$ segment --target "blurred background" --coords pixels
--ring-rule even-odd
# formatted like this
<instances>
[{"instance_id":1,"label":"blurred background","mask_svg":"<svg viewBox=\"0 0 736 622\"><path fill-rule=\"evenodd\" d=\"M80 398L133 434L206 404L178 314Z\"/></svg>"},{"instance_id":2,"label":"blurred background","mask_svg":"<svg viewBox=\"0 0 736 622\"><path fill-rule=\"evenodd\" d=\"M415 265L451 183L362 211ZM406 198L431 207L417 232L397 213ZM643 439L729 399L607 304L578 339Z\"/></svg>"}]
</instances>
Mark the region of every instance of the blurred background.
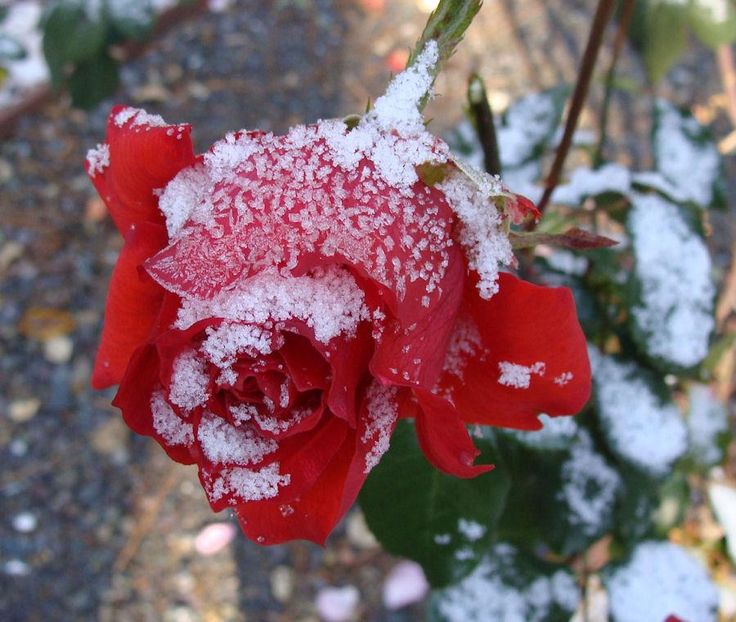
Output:
<instances>
[{"instance_id":1,"label":"blurred background","mask_svg":"<svg viewBox=\"0 0 736 622\"><path fill-rule=\"evenodd\" d=\"M109 77L82 77L66 91L52 93L46 85L54 75L43 62L38 21L46 5L32 1L2 2L0 118L0 620L10 622L70 620L193 622L359 620L399 622L424 619L423 586L412 572L396 573L397 560L381 551L355 508L323 549L303 542L263 549L244 541L227 515L212 515L193 469L171 463L154 442L131 434L110 404L114 391L94 392L88 387L109 277L122 242L82 168L87 150L103 140L108 112L113 103L128 103L162 115L169 123L192 122L195 148L201 152L232 128L254 128L280 132L294 124L359 112L382 92L391 74L400 71L435 2L424 0L215 0L179 10L166 2L155 6L164 16L145 44L120 42L111 58L119 63L119 88L86 111L71 106L70 96L84 99ZM475 71L485 79L492 108L502 112L516 97L575 80L595 4L584 0L488 0L436 85L438 96L426 111L435 134L449 132L462 120L468 75ZM691 39L657 87L657 93L688 109L711 127L724 155L731 200L727 210L713 215L710 243L716 268L727 282L735 236L736 140L721 68L713 51ZM648 105L634 88L614 92L608 157L643 169L650 162ZM697 541L720 541L733 526L716 522L706 503L692 507L688 537ZM722 596L722 619L736 619L736 574L725 555L716 570L727 596ZM643 57L627 44L619 62L619 79L636 85L646 82ZM603 95L602 80L595 78L580 126L594 130ZM736 474L736 451L732 446L722 472L726 479ZM718 388L724 398L732 396L732 378L724 378ZM603 73L611 45L603 47L597 75ZM11 40L25 48L25 56L13 50ZM392 588L405 595L401 598L386 596Z\"/></svg>"}]
</instances>

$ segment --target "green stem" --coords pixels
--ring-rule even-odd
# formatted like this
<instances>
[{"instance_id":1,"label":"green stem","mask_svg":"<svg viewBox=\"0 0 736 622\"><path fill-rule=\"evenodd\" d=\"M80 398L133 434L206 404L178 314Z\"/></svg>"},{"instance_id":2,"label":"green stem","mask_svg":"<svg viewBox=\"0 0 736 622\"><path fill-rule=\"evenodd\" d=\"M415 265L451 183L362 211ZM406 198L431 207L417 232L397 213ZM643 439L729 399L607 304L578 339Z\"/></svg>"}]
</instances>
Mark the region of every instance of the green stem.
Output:
<instances>
[{"instance_id":1,"label":"green stem","mask_svg":"<svg viewBox=\"0 0 736 622\"><path fill-rule=\"evenodd\" d=\"M502 169L496 132L495 128L493 111L488 100L484 82L476 73L470 77L467 94L470 110L484 154L484 169L491 175L501 175Z\"/></svg>"},{"instance_id":2,"label":"green stem","mask_svg":"<svg viewBox=\"0 0 736 622\"><path fill-rule=\"evenodd\" d=\"M423 50L428 41L434 40L438 43L439 63L432 69L433 77L437 76L441 64L451 57L473 19L481 7L483 0L440 0L438 6L430 15L424 29L409 58L408 66L412 65ZM425 96L420 105L421 110L426 104L429 96Z\"/></svg>"},{"instance_id":3,"label":"green stem","mask_svg":"<svg viewBox=\"0 0 736 622\"><path fill-rule=\"evenodd\" d=\"M555 159L547 179L544 194L538 206L540 213L544 211L559 181L563 166L572 143L572 139L582 110L605 30L611 16L616 0L600 0L592 24L571 103L566 122L563 137L556 152Z\"/></svg>"},{"instance_id":4,"label":"green stem","mask_svg":"<svg viewBox=\"0 0 736 622\"><path fill-rule=\"evenodd\" d=\"M603 162L603 153L606 147L608 123L611 102L616 73L616 67L627 36L636 3L635 0L622 0L622 6L616 38L614 43L611 61L606 75L604 99L602 104L599 123L600 131L599 140L593 158L593 167L598 168Z\"/></svg>"}]
</instances>

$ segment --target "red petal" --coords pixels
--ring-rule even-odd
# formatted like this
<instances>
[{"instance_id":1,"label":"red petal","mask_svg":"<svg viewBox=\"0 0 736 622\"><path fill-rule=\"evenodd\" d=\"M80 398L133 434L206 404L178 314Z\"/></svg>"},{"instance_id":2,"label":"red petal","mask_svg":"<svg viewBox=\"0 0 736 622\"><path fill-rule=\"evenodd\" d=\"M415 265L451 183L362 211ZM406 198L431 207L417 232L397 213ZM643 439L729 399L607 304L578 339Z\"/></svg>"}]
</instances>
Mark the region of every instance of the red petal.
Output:
<instances>
[{"instance_id":1,"label":"red petal","mask_svg":"<svg viewBox=\"0 0 736 622\"><path fill-rule=\"evenodd\" d=\"M134 109L116 105L109 116L106 137L109 150L109 164L101 170L96 170L87 161L86 168L96 189L105 202L119 231L124 235L131 225L148 221L163 223L163 218L158 209L158 201L153 191L164 187L181 169L194 163L195 159L190 134L192 128L188 125L152 125L142 122L146 117L143 111L133 114Z\"/></svg>"},{"instance_id":2,"label":"red petal","mask_svg":"<svg viewBox=\"0 0 736 622\"><path fill-rule=\"evenodd\" d=\"M241 504L235 507L236 515L245 533L253 540L261 544L276 544L297 539L309 540L323 546L326 539L345 512L343 499L346 474L354 454L354 444L348 439L310 489L306 490L299 498L285 502L279 499Z\"/></svg>"},{"instance_id":3,"label":"red petal","mask_svg":"<svg viewBox=\"0 0 736 622\"><path fill-rule=\"evenodd\" d=\"M430 389L434 386L441 372L449 340L462 299L465 276L465 265L458 248L451 248L450 253L450 262L441 286L441 296L432 306L424 308L419 301L412 307L404 304L406 315L403 321L397 320L390 322L378 343L370 367L373 375L390 384L409 385Z\"/></svg>"},{"instance_id":4,"label":"red petal","mask_svg":"<svg viewBox=\"0 0 736 622\"><path fill-rule=\"evenodd\" d=\"M138 349L133 355L112 404L121 409L123 418L128 426L134 431L139 434L153 437L173 460L185 464L192 464L196 461L189 447L185 445L173 445L169 443L158 434L154 428L151 407L152 394L157 390L162 390L159 378L159 359L154 346L149 344Z\"/></svg>"},{"instance_id":5,"label":"red petal","mask_svg":"<svg viewBox=\"0 0 736 622\"><path fill-rule=\"evenodd\" d=\"M590 396L591 378L585 338L577 318L573 296L567 288L548 288L534 285L503 272L500 276L500 291L487 301L477 295L473 282L467 285L464 303L468 321L477 329L478 342L455 355L456 360L451 362L452 352L448 356L447 369L440 382L440 391L452 400L461 416L466 422L524 429L539 429L537 414L544 413L554 416L578 413ZM528 388L523 388L523 382L509 382L509 376L503 377L501 364L524 366L528 371Z\"/></svg>"},{"instance_id":6,"label":"red petal","mask_svg":"<svg viewBox=\"0 0 736 622\"><path fill-rule=\"evenodd\" d=\"M162 288L139 270L140 265L166 243L166 233L162 226L149 223L143 223L130 230L113 272L106 303L103 329L92 378L92 386L98 390L120 382L131 355L149 336L152 328L156 323L164 292Z\"/></svg>"},{"instance_id":7,"label":"red petal","mask_svg":"<svg viewBox=\"0 0 736 622\"><path fill-rule=\"evenodd\" d=\"M416 433L421 447L428 460L441 471L460 478L470 478L492 470L494 465L472 465L480 452L473 443L461 418L449 402L427 391L414 391L419 403L416 421Z\"/></svg>"}]
</instances>

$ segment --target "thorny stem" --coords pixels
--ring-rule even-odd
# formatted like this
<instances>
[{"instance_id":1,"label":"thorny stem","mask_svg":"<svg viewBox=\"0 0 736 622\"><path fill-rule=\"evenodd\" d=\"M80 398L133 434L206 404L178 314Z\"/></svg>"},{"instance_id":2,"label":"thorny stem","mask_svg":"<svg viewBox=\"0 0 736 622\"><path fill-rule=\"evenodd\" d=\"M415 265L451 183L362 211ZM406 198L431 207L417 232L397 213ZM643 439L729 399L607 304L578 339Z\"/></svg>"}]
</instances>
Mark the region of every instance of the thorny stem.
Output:
<instances>
[{"instance_id":1,"label":"thorny stem","mask_svg":"<svg viewBox=\"0 0 736 622\"><path fill-rule=\"evenodd\" d=\"M571 145L573 136L587 93L593 71L602 42L605 29L613 12L616 0L600 0L592 24L570 107L566 121L563 137L557 150L553 164L546 181L544 193L538 207L540 212L544 211L558 183L563 166Z\"/></svg>"},{"instance_id":2,"label":"thorny stem","mask_svg":"<svg viewBox=\"0 0 736 622\"><path fill-rule=\"evenodd\" d=\"M500 175L502 171L499 149L495 128L493 111L488 100L484 82L476 73L470 77L467 94L470 110L484 154L484 168L489 174Z\"/></svg>"},{"instance_id":3,"label":"thorny stem","mask_svg":"<svg viewBox=\"0 0 736 622\"><path fill-rule=\"evenodd\" d=\"M440 65L451 57L473 19L481 7L483 0L440 0L438 6L430 15L424 29L409 58L408 67L414 63L428 41L434 40L438 43L439 61L433 70L434 78L438 74ZM420 110L424 108L428 100L428 93L420 102Z\"/></svg>"},{"instance_id":4,"label":"thorny stem","mask_svg":"<svg viewBox=\"0 0 736 622\"><path fill-rule=\"evenodd\" d=\"M603 153L606 145L608 121L616 72L616 67L628 33L636 3L635 0L622 0L622 8L616 36L614 42L612 56L605 80L605 92L600 115L600 131L599 140L593 158L593 167L597 168L603 163Z\"/></svg>"}]
</instances>

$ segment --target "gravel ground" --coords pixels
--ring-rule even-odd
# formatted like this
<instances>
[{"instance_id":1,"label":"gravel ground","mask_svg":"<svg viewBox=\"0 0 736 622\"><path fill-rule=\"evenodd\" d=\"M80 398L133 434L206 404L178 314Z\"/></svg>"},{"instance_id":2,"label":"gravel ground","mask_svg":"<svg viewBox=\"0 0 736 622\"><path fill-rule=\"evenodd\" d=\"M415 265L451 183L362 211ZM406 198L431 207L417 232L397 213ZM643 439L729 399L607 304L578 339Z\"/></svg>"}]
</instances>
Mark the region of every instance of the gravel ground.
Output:
<instances>
[{"instance_id":1,"label":"gravel ground","mask_svg":"<svg viewBox=\"0 0 736 622\"><path fill-rule=\"evenodd\" d=\"M102 139L111 100L88 114L70 110L63 98L22 119L14 136L0 144L0 460L4 467L0 476L0 619L4 622L72 620L195 622L316 620L314 593L324 585L355 585L361 591L360 620L404 622L423 619L422 605L394 613L381 606L381 583L394 561L374 547L356 509L324 549L303 543L260 549L239 536L216 552L203 553L200 531L211 523L229 523L229 516L211 514L193 470L169 462L154 443L130 434L109 404L113 392L93 392L88 385L109 276L121 242L81 168L86 151ZM124 67L124 86L115 101L143 106L173 122L193 122L197 149L201 151L231 128L250 127L280 131L292 124L359 111L382 91L391 70L419 33L426 15L419 0L274 0L240 0L222 13L206 13L162 37L141 57ZM475 69L485 77L496 107L528 91L573 79L590 20L590 2L567 0L498 0L487 4L436 86L440 95L427 112L440 132L458 121L468 72ZM682 103L704 102L719 89L709 56L693 53L663 89ZM613 128L634 127L641 117L642 98L619 96ZM649 157L635 135L612 146L642 163ZM635 58L627 54L621 68L636 78L641 72ZM733 225L724 220L724 245L733 240Z\"/></svg>"}]
</instances>

